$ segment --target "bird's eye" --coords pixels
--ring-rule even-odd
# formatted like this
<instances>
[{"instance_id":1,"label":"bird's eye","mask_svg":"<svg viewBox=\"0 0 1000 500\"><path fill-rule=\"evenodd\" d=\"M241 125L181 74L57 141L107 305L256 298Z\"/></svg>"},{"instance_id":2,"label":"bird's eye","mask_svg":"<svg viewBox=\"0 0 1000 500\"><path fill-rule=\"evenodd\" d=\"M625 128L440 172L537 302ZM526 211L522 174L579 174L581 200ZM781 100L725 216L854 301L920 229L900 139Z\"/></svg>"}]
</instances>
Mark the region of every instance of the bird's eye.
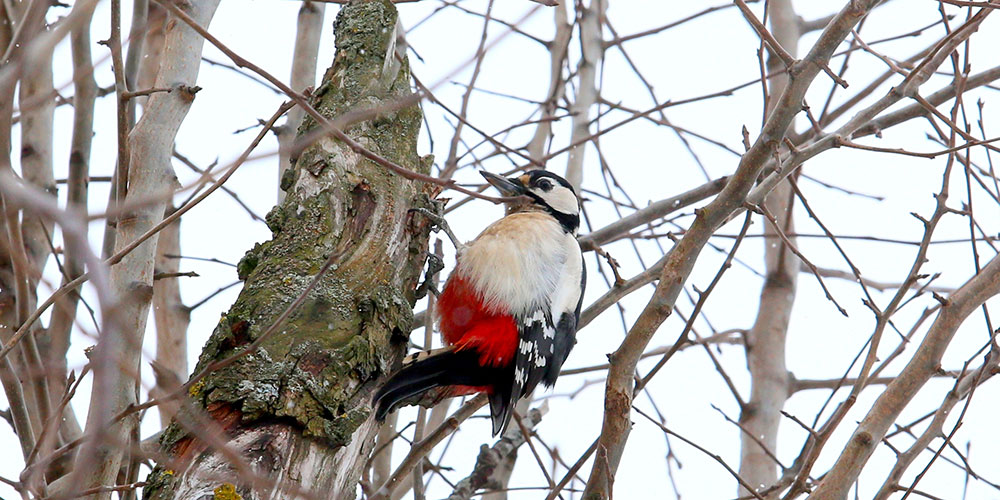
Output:
<instances>
[{"instance_id":1,"label":"bird's eye","mask_svg":"<svg viewBox=\"0 0 1000 500\"><path fill-rule=\"evenodd\" d=\"M550 191L553 187L552 182L546 179L540 179L536 184L539 188L546 192Z\"/></svg>"}]
</instances>

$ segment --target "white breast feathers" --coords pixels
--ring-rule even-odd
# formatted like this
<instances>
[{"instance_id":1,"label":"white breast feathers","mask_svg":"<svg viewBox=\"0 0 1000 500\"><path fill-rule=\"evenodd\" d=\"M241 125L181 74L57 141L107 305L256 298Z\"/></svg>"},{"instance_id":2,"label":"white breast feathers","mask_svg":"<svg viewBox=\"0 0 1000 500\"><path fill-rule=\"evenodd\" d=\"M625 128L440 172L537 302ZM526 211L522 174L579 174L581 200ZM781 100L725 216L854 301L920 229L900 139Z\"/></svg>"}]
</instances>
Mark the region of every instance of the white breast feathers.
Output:
<instances>
[{"instance_id":1,"label":"white breast feathers","mask_svg":"<svg viewBox=\"0 0 1000 500\"><path fill-rule=\"evenodd\" d=\"M490 225L472 242L467 246L459 257L456 272L469 281L482 296L485 307L493 312L522 315L550 303L563 277L565 264L572 250L579 254L578 245L574 237L565 233L557 221L547 214L536 212L514 213Z\"/></svg>"}]
</instances>

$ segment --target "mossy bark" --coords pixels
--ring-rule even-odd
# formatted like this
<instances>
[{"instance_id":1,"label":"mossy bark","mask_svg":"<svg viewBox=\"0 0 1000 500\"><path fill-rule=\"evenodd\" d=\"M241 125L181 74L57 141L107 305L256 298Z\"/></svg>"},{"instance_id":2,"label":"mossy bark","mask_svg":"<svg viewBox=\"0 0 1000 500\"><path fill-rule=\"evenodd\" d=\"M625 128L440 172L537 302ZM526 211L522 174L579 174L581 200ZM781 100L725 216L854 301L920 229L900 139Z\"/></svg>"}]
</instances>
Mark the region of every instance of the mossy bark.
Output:
<instances>
[{"instance_id":1,"label":"mossy bark","mask_svg":"<svg viewBox=\"0 0 1000 500\"><path fill-rule=\"evenodd\" d=\"M160 466L150 475L145 497L155 499L203 498L225 483L234 484L234 492L244 499L296 497L292 490L318 491L321 498L354 498L360 473L370 451L377 426L371 417L370 398L377 378L401 358L412 319L413 293L426 257L428 229L426 220L409 212L414 207L433 208L433 188L403 178L364 158L336 139L324 138L301 153L282 183L287 197L267 215L273 238L247 252L237 269L245 284L239 298L220 321L203 350L195 373L214 361L227 358L258 338L310 283L328 258L334 263L298 309L256 351L205 378L190 391L195 406L207 411L225 431L228 446L240 454L248 466L238 473L231 460L185 428L183 415L164 432L162 447L175 461L172 469ZM389 0L350 3L342 9L335 24L336 56L312 102L323 115L333 118L350 111L375 108L410 94L408 64L391 61L397 14ZM416 171L428 173L430 161L415 152L421 117L418 106L410 106L351 126L346 132L366 148ZM315 127L315 121L306 119L299 132L304 133Z\"/></svg>"}]
</instances>

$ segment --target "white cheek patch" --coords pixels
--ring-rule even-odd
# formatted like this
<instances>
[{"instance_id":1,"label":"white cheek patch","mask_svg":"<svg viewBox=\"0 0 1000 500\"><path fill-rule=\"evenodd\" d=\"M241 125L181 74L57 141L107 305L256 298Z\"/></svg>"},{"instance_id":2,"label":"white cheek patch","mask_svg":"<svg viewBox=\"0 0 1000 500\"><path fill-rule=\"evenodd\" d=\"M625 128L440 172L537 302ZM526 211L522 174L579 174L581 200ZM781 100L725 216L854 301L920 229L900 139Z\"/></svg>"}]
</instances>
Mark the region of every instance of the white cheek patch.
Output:
<instances>
[{"instance_id":1,"label":"white cheek patch","mask_svg":"<svg viewBox=\"0 0 1000 500\"><path fill-rule=\"evenodd\" d=\"M547 193L536 189L532 191L540 197L550 206L558 212L575 215L579 214L579 203L575 194L569 189L563 186L557 186Z\"/></svg>"}]
</instances>

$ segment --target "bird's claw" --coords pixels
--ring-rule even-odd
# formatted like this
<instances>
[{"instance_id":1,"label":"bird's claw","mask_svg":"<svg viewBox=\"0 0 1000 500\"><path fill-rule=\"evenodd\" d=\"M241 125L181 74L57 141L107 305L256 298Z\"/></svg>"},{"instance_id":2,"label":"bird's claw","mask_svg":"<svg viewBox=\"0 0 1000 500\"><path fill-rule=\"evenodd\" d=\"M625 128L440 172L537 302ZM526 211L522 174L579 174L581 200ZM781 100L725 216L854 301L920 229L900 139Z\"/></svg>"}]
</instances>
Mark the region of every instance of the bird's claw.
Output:
<instances>
[{"instance_id":1,"label":"bird's claw","mask_svg":"<svg viewBox=\"0 0 1000 500\"><path fill-rule=\"evenodd\" d=\"M427 268L424 275L424 280L416 289L414 293L417 299L423 299L429 291L436 297L441 294L436 285L437 280L435 275L445 268L443 259L434 253L428 253L427 258Z\"/></svg>"},{"instance_id":2,"label":"bird's claw","mask_svg":"<svg viewBox=\"0 0 1000 500\"><path fill-rule=\"evenodd\" d=\"M428 209L420 207L410 208L411 212L421 213L433 223L432 230L436 232L443 230L456 248L460 248L464 245L462 243L453 232L443 216Z\"/></svg>"}]
</instances>

